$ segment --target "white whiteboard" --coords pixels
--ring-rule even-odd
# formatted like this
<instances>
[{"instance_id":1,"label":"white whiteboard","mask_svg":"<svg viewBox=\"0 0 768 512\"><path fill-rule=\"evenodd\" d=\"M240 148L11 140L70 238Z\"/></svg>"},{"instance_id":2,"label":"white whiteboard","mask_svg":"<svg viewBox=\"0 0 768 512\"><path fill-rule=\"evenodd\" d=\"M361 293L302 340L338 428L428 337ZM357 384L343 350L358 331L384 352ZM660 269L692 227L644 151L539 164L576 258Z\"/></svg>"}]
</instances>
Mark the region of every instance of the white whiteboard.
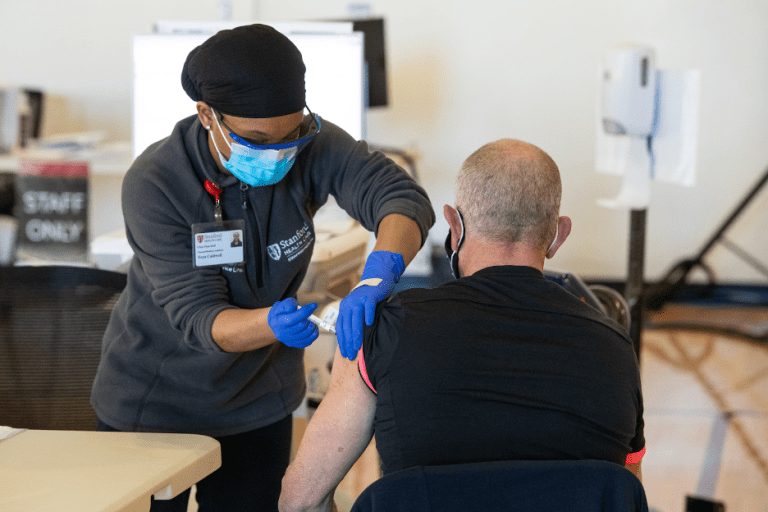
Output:
<instances>
[{"instance_id":1,"label":"white whiteboard","mask_svg":"<svg viewBox=\"0 0 768 512\"><path fill-rule=\"evenodd\" d=\"M293 28L284 24L276 28L287 35L301 51L306 68L306 102L312 111L338 125L357 139L364 139L364 70L363 35L359 32L342 33L320 29L321 24L313 23L309 31L306 25L299 24ZM196 113L195 103L187 96L181 85L181 72L188 53L207 39L212 33L204 33L135 35L133 41L133 158L137 156L149 145L168 136L178 121Z\"/></svg>"}]
</instances>

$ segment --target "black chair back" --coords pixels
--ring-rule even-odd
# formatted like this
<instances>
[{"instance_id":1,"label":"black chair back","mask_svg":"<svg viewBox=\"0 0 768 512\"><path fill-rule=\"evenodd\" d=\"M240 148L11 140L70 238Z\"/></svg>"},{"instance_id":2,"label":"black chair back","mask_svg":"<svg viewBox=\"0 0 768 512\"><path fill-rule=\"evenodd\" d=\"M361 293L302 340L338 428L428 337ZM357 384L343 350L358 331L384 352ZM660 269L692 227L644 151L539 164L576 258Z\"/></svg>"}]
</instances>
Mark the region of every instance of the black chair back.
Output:
<instances>
[{"instance_id":1,"label":"black chair back","mask_svg":"<svg viewBox=\"0 0 768 512\"><path fill-rule=\"evenodd\" d=\"M113 308L126 284L126 274L92 268L59 266L32 266L28 267L0 267L0 424L17 428L69 430L96 430L96 416L90 404L91 389L101 354L101 342Z\"/></svg>"},{"instance_id":2,"label":"black chair back","mask_svg":"<svg viewBox=\"0 0 768 512\"><path fill-rule=\"evenodd\" d=\"M389 474L376 481L362 492L350 512L486 512L491 511L518 512L579 512L583 511L626 512L648 512L648 507L645 492L639 479L623 466L606 461L585 460L581 461L507 461L410 468Z\"/></svg>"}]
</instances>

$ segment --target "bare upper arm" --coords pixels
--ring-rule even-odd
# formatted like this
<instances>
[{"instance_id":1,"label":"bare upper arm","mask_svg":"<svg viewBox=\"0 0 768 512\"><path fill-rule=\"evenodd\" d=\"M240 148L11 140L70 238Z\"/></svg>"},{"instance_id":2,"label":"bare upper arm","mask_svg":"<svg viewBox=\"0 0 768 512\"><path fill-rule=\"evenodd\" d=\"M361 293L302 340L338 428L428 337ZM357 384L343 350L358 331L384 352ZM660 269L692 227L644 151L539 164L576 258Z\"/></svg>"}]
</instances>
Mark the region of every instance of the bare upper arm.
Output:
<instances>
[{"instance_id":1,"label":"bare upper arm","mask_svg":"<svg viewBox=\"0 0 768 512\"><path fill-rule=\"evenodd\" d=\"M373 434L373 423L376 401L376 397L364 383L357 370L357 360L350 361L342 357L337 347L334 360L329 389L308 425L294 461L289 467L284 478L280 500L280 510L330 510L333 505L333 494L336 487L369 444Z\"/></svg>"}]
</instances>

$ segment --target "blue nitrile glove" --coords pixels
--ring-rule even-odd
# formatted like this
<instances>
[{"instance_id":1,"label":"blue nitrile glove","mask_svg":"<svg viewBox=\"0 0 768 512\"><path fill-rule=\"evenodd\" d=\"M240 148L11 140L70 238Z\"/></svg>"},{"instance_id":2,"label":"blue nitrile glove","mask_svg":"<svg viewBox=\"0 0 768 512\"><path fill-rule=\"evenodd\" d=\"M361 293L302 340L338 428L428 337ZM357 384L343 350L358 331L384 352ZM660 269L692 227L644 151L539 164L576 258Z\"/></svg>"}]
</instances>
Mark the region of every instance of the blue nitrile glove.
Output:
<instances>
[{"instance_id":1,"label":"blue nitrile glove","mask_svg":"<svg viewBox=\"0 0 768 512\"><path fill-rule=\"evenodd\" d=\"M354 360L362 344L362 337L363 319L368 326L373 324L377 304L388 296L400 278L405 268L404 260L401 254L385 251L374 251L368 256L360 282L340 303L338 318L336 324L336 332L341 355L350 360ZM368 279L381 279L377 284L368 285L364 282Z\"/></svg>"},{"instance_id":2,"label":"blue nitrile glove","mask_svg":"<svg viewBox=\"0 0 768 512\"><path fill-rule=\"evenodd\" d=\"M296 348L305 348L318 338L319 332L318 327L307 319L318 307L318 303L310 303L300 308L296 299L289 298L282 301L276 302L268 312L268 323L278 340L288 346Z\"/></svg>"}]
</instances>

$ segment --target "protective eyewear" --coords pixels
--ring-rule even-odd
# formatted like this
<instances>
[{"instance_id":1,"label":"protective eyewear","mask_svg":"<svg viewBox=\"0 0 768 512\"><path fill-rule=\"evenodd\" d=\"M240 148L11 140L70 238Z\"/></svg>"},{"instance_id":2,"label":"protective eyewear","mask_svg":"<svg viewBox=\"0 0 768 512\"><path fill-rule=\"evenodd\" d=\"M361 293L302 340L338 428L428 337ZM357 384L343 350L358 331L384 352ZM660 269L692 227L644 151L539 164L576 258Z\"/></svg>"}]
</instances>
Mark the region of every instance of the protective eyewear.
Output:
<instances>
[{"instance_id":1,"label":"protective eyewear","mask_svg":"<svg viewBox=\"0 0 768 512\"><path fill-rule=\"evenodd\" d=\"M238 143L246 147L257 150L266 150L270 149L277 150L306 145L310 141L320 132L321 126L320 120L314 114L307 106L311 118L308 133L304 136L293 141L275 144L261 145L254 144L237 135L233 130L224 123L223 119L219 118L219 122L226 128L231 138Z\"/></svg>"}]
</instances>

